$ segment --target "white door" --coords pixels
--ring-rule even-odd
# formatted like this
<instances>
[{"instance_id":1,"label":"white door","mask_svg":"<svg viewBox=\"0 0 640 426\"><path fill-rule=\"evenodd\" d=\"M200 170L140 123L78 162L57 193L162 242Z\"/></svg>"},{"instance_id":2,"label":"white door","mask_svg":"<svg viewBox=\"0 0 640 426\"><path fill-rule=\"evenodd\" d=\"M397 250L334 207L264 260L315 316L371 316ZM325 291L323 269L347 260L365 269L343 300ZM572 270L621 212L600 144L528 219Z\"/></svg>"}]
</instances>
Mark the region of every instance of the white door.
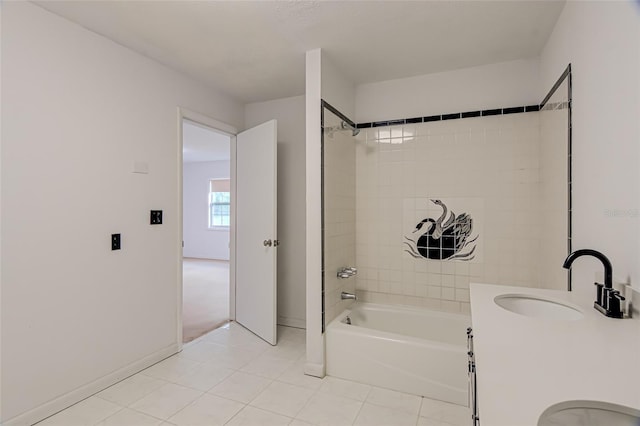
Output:
<instances>
[{"instance_id":1,"label":"white door","mask_svg":"<svg viewBox=\"0 0 640 426\"><path fill-rule=\"evenodd\" d=\"M277 206L276 181L277 159L276 151L277 137L277 122L273 120L237 134L236 180L236 321L272 345L276 345L277 293L276 267L277 253Z\"/></svg>"}]
</instances>

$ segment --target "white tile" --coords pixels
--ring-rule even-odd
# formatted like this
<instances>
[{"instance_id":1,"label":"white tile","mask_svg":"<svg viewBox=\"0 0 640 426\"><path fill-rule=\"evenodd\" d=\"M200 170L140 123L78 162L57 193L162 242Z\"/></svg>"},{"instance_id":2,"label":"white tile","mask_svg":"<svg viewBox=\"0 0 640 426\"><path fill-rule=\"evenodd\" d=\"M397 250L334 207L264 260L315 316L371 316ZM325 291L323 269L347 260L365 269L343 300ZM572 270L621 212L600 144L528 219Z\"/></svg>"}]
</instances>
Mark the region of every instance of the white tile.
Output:
<instances>
[{"instance_id":1,"label":"white tile","mask_svg":"<svg viewBox=\"0 0 640 426\"><path fill-rule=\"evenodd\" d=\"M461 313L468 315L471 315L470 303L468 303L462 302L464 303L460 303L460 309Z\"/></svg>"},{"instance_id":2,"label":"white tile","mask_svg":"<svg viewBox=\"0 0 640 426\"><path fill-rule=\"evenodd\" d=\"M174 355L142 371L142 374L153 377L173 382L182 376L195 370L201 363L180 357Z\"/></svg>"},{"instance_id":3,"label":"white tile","mask_svg":"<svg viewBox=\"0 0 640 426\"><path fill-rule=\"evenodd\" d=\"M354 426L387 426L391 425L396 426L414 426L418 420L418 416L406 412L371 404L364 403L354 423Z\"/></svg>"},{"instance_id":4,"label":"white tile","mask_svg":"<svg viewBox=\"0 0 640 426\"><path fill-rule=\"evenodd\" d=\"M193 389L170 383L161 387L135 403L131 405L131 408L149 415L166 420L180 410L199 397L203 393Z\"/></svg>"},{"instance_id":5,"label":"white tile","mask_svg":"<svg viewBox=\"0 0 640 426\"><path fill-rule=\"evenodd\" d=\"M295 361L281 358L275 358L267 354L263 354L258 357L241 368L241 371L262 376L268 378L275 379L283 373L293 365Z\"/></svg>"},{"instance_id":6,"label":"white tile","mask_svg":"<svg viewBox=\"0 0 640 426\"><path fill-rule=\"evenodd\" d=\"M320 426L339 426L343 425L347 426L352 424L361 408L362 402L325 393L320 392L311 397L307 404L297 416L297 418L310 422Z\"/></svg>"},{"instance_id":7,"label":"white tile","mask_svg":"<svg viewBox=\"0 0 640 426\"><path fill-rule=\"evenodd\" d=\"M461 275L470 275L469 270L470 272L469 264L466 262L456 262L455 265L455 272L456 276Z\"/></svg>"},{"instance_id":8,"label":"white tile","mask_svg":"<svg viewBox=\"0 0 640 426\"><path fill-rule=\"evenodd\" d=\"M455 299L458 301L464 302L468 302L470 301L470 297L469 290L463 289L455 289Z\"/></svg>"},{"instance_id":9,"label":"white tile","mask_svg":"<svg viewBox=\"0 0 640 426\"><path fill-rule=\"evenodd\" d=\"M258 348L254 346L241 346L225 345L227 346L220 345L223 349L211 357L206 363L233 369L240 369L261 355L266 348Z\"/></svg>"},{"instance_id":10,"label":"white tile","mask_svg":"<svg viewBox=\"0 0 640 426\"><path fill-rule=\"evenodd\" d=\"M442 289L441 295L442 299L449 300L454 300L455 298L455 290L454 288L444 287Z\"/></svg>"},{"instance_id":11,"label":"white tile","mask_svg":"<svg viewBox=\"0 0 640 426\"><path fill-rule=\"evenodd\" d=\"M306 422L305 422L299 419L295 419L288 425L291 426L314 426L316 425Z\"/></svg>"},{"instance_id":12,"label":"white tile","mask_svg":"<svg viewBox=\"0 0 640 426\"><path fill-rule=\"evenodd\" d=\"M420 416L456 425L461 424L465 425L470 423L471 413L468 407L458 405L426 398L424 397L420 411Z\"/></svg>"},{"instance_id":13,"label":"white tile","mask_svg":"<svg viewBox=\"0 0 640 426\"><path fill-rule=\"evenodd\" d=\"M269 347L262 355L277 358L281 358L294 361L300 358L305 352L305 344L297 342L288 340L279 339L277 345Z\"/></svg>"},{"instance_id":14,"label":"white tile","mask_svg":"<svg viewBox=\"0 0 640 426\"><path fill-rule=\"evenodd\" d=\"M245 403L249 403L271 383L270 379L243 372L236 372L212 388L209 393L241 402Z\"/></svg>"},{"instance_id":15,"label":"white tile","mask_svg":"<svg viewBox=\"0 0 640 426\"><path fill-rule=\"evenodd\" d=\"M441 309L446 312L459 313L460 311L460 302L449 301L444 299L441 303Z\"/></svg>"},{"instance_id":16,"label":"white tile","mask_svg":"<svg viewBox=\"0 0 640 426\"><path fill-rule=\"evenodd\" d=\"M366 402L372 404L390 408L412 414L418 415L421 405L422 398L419 396L403 393L391 390L374 387L367 397Z\"/></svg>"},{"instance_id":17,"label":"white tile","mask_svg":"<svg viewBox=\"0 0 640 426\"><path fill-rule=\"evenodd\" d=\"M163 421L159 419L152 417L130 409L125 408L101 422L96 426L159 426Z\"/></svg>"},{"instance_id":18,"label":"white tile","mask_svg":"<svg viewBox=\"0 0 640 426\"><path fill-rule=\"evenodd\" d=\"M279 341L283 340L290 341L298 342L304 346L306 341L306 330L304 329L286 326L278 326L277 332Z\"/></svg>"},{"instance_id":19,"label":"white tile","mask_svg":"<svg viewBox=\"0 0 640 426\"><path fill-rule=\"evenodd\" d=\"M427 288L427 297L432 298L441 298L441 287L429 286Z\"/></svg>"},{"instance_id":20,"label":"white tile","mask_svg":"<svg viewBox=\"0 0 640 426\"><path fill-rule=\"evenodd\" d=\"M315 390L319 389L323 383L322 379L304 374L305 359L297 362L276 379L279 381Z\"/></svg>"},{"instance_id":21,"label":"white tile","mask_svg":"<svg viewBox=\"0 0 640 426\"><path fill-rule=\"evenodd\" d=\"M290 425L293 419L250 406L246 406L229 421L225 426L283 426Z\"/></svg>"},{"instance_id":22,"label":"white tile","mask_svg":"<svg viewBox=\"0 0 640 426\"><path fill-rule=\"evenodd\" d=\"M464 422L466 423L457 424L453 424L444 422L439 420L423 417L419 417L418 421L417 426L467 426L472 423L469 422L471 421Z\"/></svg>"},{"instance_id":23,"label":"white tile","mask_svg":"<svg viewBox=\"0 0 640 426\"><path fill-rule=\"evenodd\" d=\"M466 276L460 276L456 275L455 278L455 287L458 289L469 289L470 277Z\"/></svg>"},{"instance_id":24,"label":"white tile","mask_svg":"<svg viewBox=\"0 0 640 426\"><path fill-rule=\"evenodd\" d=\"M364 401L372 388L371 386L337 378L328 376L326 376L320 389L320 392L326 392L338 396L354 399L360 401Z\"/></svg>"},{"instance_id":25,"label":"white tile","mask_svg":"<svg viewBox=\"0 0 640 426\"><path fill-rule=\"evenodd\" d=\"M213 395L208 394L204 394L170 418L168 421L179 426L212 426L223 425L244 407L243 404Z\"/></svg>"},{"instance_id":26,"label":"white tile","mask_svg":"<svg viewBox=\"0 0 640 426\"><path fill-rule=\"evenodd\" d=\"M37 425L46 426L92 426L122 409L122 407L106 400L93 396L82 401L42 421Z\"/></svg>"},{"instance_id":27,"label":"white tile","mask_svg":"<svg viewBox=\"0 0 640 426\"><path fill-rule=\"evenodd\" d=\"M227 377L234 373L234 370L227 368L218 366L214 364L202 364L192 371L176 380L175 383L198 390L207 391L219 383Z\"/></svg>"},{"instance_id":28,"label":"white tile","mask_svg":"<svg viewBox=\"0 0 640 426\"><path fill-rule=\"evenodd\" d=\"M127 406L140 399L167 383L166 381L141 374L136 374L96 394L96 396L101 398L123 406Z\"/></svg>"},{"instance_id":29,"label":"white tile","mask_svg":"<svg viewBox=\"0 0 640 426\"><path fill-rule=\"evenodd\" d=\"M291 417L295 417L315 392L301 387L275 381L268 386L260 395L251 402L251 405L260 408L287 416Z\"/></svg>"},{"instance_id":30,"label":"white tile","mask_svg":"<svg viewBox=\"0 0 640 426\"><path fill-rule=\"evenodd\" d=\"M184 349L178 354L178 357L186 358L198 362L205 362L210 361L218 354L224 351L224 346L206 341L200 341L192 343L187 346L185 345Z\"/></svg>"},{"instance_id":31,"label":"white tile","mask_svg":"<svg viewBox=\"0 0 640 426\"><path fill-rule=\"evenodd\" d=\"M447 275L455 275L455 263L453 262L442 262L441 266L442 268L442 274Z\"/></svg>"},{"instance_id":32,"label":"white tile","mask_svg":"<svg viewBox=\"0 0 640 426\"><path fill-rule=\"evenodd\" d=\"M442 284L442 280L443 276L447 276L439 273L428 273L427 276L427 284L430 286L441 286Z\"/></svg>"},{"instance_id":33,"label":"white tile","mask_svg":"<svg viewBox=\"0 0 640 426\"><path fill-rule=\"evenodd\" d=\"M270 345L252 333L236 323L232 323L227 327L222 327L206 335L203 340L209 342L218 343L224 345L241 346L247 348L252 347L254 350L259 349L266 350Z\"/></svg>"},{"instance_id":34,"label":"white tile","mask_svg":"<svg viewBox=\"0 0 640 426\"><path fill-rule=\"evenodd\" d=\"M455 276L451 275L442 275L442 286L445 287L454 287L455 285Z\"/></svg>"}]
</instances>

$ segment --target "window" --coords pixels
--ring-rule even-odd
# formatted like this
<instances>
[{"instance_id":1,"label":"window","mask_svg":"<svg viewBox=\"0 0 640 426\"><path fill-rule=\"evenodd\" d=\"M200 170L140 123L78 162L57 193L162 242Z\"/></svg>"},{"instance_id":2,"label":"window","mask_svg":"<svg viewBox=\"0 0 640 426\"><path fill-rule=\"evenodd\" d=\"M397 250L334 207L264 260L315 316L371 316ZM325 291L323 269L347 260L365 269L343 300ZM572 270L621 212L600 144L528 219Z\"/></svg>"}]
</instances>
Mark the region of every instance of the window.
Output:
<instances>
[{"instance_id":1,"label":"window","mask_svg":"<svg viewBox=\"0 0 640 426\"><path fill-rule=\"evenodd\" d=\"M222 227L230 227L230 183L229 179L210 179L209 202L209 228Z\"/></svg>"}]
</instances>

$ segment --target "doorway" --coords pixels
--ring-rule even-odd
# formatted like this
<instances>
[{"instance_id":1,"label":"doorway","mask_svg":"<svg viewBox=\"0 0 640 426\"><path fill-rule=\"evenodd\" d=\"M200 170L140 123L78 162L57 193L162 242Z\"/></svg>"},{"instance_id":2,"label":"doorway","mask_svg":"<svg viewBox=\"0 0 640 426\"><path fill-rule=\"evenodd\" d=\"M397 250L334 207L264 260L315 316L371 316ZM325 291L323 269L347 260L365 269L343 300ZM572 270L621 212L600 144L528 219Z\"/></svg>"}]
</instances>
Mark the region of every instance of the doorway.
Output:
<instances>
[{"instance_id":1,"label":"doorway","mask_svg":"<svg viewBox=\"0 0 640 426\"><path fill-rule=\"evenodd\" d=\"M183 225L182 288L182 342L186 343L228 322L231 318L230 305L230 250L231 218L231 135L196 121L183 118L182 123L182 194Z\"/></svg>"},{"instance_id":2,"label":"doorway","mask_svg":"<svg viewBox=\"0 0 640 426\"><path fill-rule=\"evenodd\" d=\"M177 242L181 248L177 259L179 271L177 278L177 341L180 346L190 338L183 338L185 317L190 313L183 314L188 308L188 291L183 270L189 270L192 264L184 265L186 257L193 256L187 233L191 223L206 223L206 228L210 232L226 227L228 231L228 259L214 259L228 262L228 313L221 321L233 320L272 345L276 345L277 293L277 246L281 243L277 238L277 121L272 120L240 132L233 127L195 112L178 107L179 149L178 176L180 225ZM184 205L190 189L185 168L190 166L188 136L183 129L188 130L192 124L198 130L207 130L228 141L229 153L229 178L209 174L205 180L206 196L205 205L198 206L206 212L191 222L184 211ZM210 326L200 328L199 333L204 333L212 327L213 321L209 321ZM227 184L229 194L218 194L226 191ZM198 202L202 204L202 197L198 196Z\"/></svg>"}]
</instances>

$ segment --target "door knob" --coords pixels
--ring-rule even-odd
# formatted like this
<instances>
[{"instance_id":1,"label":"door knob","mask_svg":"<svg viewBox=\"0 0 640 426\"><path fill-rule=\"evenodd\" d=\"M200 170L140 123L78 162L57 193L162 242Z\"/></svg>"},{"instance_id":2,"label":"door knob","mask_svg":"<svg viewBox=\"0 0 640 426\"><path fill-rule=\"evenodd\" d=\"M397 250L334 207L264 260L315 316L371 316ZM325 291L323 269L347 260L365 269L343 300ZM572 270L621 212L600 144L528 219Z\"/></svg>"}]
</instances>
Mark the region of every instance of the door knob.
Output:
<instances>
[{"instance_id":1,"label":"door knob","mask_svg":"<svg viewBox=\"0 0 640 426\"><path fill-rule=\"evenodd\" d=\"M271 247L272 245L273 244L271 239L268 239L263 241L263 245L266 247Z\"/></svg>"},{"instance_id":2,"label":"door knob","mask_svg":"<svg viewBox=\"0 0 640 426\"><path fill-rule=\"evenodd\" d=\"M273 242L273 246L276 247L280 245L280 241L278 240L274 240Z\"/></svg>"}]
</instances>

